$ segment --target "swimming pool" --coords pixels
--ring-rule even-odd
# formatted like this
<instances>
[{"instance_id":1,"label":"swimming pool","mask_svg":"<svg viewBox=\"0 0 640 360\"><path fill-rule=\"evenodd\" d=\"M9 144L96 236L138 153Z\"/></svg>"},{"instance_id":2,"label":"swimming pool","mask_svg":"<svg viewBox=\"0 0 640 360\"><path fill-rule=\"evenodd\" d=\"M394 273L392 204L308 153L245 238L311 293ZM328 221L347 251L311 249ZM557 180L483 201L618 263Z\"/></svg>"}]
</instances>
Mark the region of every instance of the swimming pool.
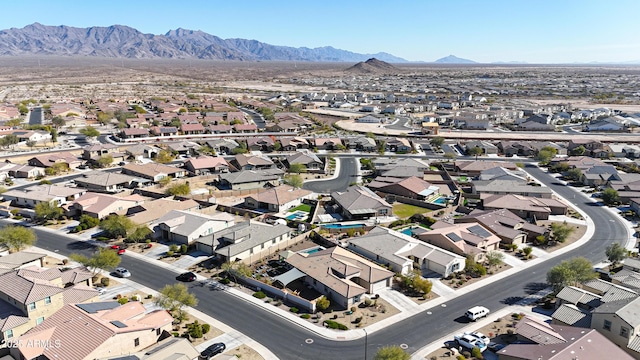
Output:
<instances>
[{"instance_id":1,"label":"swimming pool","mask_svg":"<svg viewBox=\"0 0 640 360\"><path fill-rule=\"evenodd\" d=\"M325 250L325 248L320 246L316 246L318 247L315 247L300 251L300 253L312 254L320 251Z\"/></svg>"},{"instance_id":2,"label":"swimming pool","mask_svg":"<svg viewBox=\"0 0 640 360\"><path fill-rule=\"evenodd\" d=\"M406 235L411 236L413 235L413 232L411 228L408 228L403 230L400 232Z\"/></svg>"},{"instance_id":3,"label":"swimming pool","mask_svg":"<svg viewBox=\"0 0 640 360\"><path fill-rule=\"evenodd\" d=\"M307 218L309 214L303 211L295 211L295 212L287 216L286 215L286 219L291 220L298 220L300 221Z\"/></svg>"},{"instance_id":4,"label":"swimming pool","mask_svg":"<svg viewBox=\"0 0 640 360\"><path fill-rule=\"evenodd\" d=\"M329 229L342 229L357 228L361 228L365 226L364 224L328 224L326 225L320 225L323 227Z\"/></svg>"},{"instance_id":5,"label":"swimming pool","mask_svg":"<svg viewBox=\"0 0 640 360\"><path fill-rule=\"evenodd\" d=\"M447 203L447 199L444 197L439 197L439 198L433 201L433 203L441 205L445 205Z\"/></svg>"}]
</instances>

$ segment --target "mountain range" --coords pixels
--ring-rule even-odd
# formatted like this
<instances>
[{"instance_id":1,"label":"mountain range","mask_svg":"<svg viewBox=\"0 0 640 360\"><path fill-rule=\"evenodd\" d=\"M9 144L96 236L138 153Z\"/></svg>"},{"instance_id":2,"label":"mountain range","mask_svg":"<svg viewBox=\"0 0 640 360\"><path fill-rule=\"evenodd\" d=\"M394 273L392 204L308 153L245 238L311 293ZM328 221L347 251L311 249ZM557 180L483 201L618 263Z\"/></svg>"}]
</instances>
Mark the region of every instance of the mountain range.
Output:
<instances>
[{"instance_id":1,"label":"mountain range","mask_svg":"<svg viewBox=\"0 0 640 360\"><path fill-rule=\"evenodd\" d=\"M48 26L35 23L21 28L13 28L0 31L0 56L39 55L114 57L149 59L150 58L191 58L221 60L252 61L299 61L322 62L358 62L373 58L392 63L406 63L408 60L383 52L372 54L360 54L327 46L317 48L277 46L264 43L255 40L237 39L223 39L205 32L182 29L172 30L163 35L145 34L131 27L120 25L114 25L107 27L96 27L82 28L66 26Z\"/></svg>"}]
</instances>

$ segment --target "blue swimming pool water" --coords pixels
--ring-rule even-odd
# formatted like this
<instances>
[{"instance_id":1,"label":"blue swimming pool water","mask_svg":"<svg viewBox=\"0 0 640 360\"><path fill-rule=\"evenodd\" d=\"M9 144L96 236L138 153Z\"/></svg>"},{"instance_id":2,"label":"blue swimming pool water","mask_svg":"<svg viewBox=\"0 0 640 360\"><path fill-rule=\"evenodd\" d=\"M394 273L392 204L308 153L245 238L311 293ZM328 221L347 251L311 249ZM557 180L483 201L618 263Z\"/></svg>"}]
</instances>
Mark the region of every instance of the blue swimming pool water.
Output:
<instances>
[{"instance_id":1,"label":"blue swimming pool water","mask_svg":"<svg viewBox=\"0 0 640 360\"><path fill-rule=\"evenodd\" d=\"M408 228L400 232L406 235L411 236L413 235L412 229L410 228Z\"/></svg>"},{"instance_id":2,"label":"blue swimming pool water","mask_svg":"<svg viewBox=\"0 0 640 360\"><path fill-rule=\"evenodd\" d=\"M439 197L439 198L433 201L433 203L434 203L438 204L443 205L447 203L447 201L445 197Z\"/></svg>"},{"instance_id":3,"label":"blue swimming pool water","mask_svg":"<svg viewBox=\"0 0 640 360\"><path fill-rule=\"evenodd\" d=\"M329 229L340 229L359 228L364 227L364 224L345 224L347 225L339 224L328 224L326 225L322 225L322 227Z\"/></svg>"},{"instance_id":4,"label":"blue swimming pool water","mask_svg":"<svg viewBox=\"0 0 640 360\"><path fill-rule=\"evenodd\" d=\"M319 251L324 250L325 249L321 247L314 247L316 248L312 248L307 250L302 251L308 254L312 254Z\"/></svg>"},{"instance_id":5,"label":"blue swimming pool water","mask_svg":"<svg viewBox=\"0 0 640 360\"><path fill-rule=\"evenodd\" d=\"M305 212L301 211L297 211L293 213L287 216L286 215L286 219L291 220L300 220L305 218L309 215Z\"/></svg>"}]
</instances>

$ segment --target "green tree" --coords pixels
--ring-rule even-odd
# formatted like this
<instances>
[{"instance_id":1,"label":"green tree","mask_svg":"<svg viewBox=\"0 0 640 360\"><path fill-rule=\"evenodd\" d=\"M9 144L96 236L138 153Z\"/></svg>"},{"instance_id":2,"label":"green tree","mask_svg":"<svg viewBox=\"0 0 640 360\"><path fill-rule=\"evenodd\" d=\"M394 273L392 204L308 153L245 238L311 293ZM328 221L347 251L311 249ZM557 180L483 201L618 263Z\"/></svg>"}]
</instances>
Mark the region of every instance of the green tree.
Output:
<instances>
[{"instance_id":1,"label":"green tree","mask_svg":"<svg viewBox=\"0 0 640 360\"><path fill-rule=\"evenodd\" d=\"M64 213L63 209L48 202L41 202L36 204L34 209L36 221L43 223L49 220L56 220L60 218Z\"/></svg>"},{"instance_id":2,"label":"green tree","mask_svg":"<svg viewBox=\"0 0 640 360\"><path fill-rule=\"evenodd\" d=\"M582 156L585 154L586 150L587 149L583 146L581 145L575 148L570 151L570 154L574 156Z\"/></svg>"},{"instance_id":3,"label":"green tree","mask_svg":"<svg viewBox=\"0 0 640 360\"><path fill-rule=\"evenodd\" d=\"M160 294L155 299L154 303L160 307L171 312L174 317L181 317L183 307L188 306L192 307L197 305L198 301L194 294L189 293L188 288L183 284L177 283L179 284L167 285L161 289Z\"/></svg>"},{"instance_id":4,"label":"green tree","mask_svg":"<svg viewBox=\"0 0 640 360\"><path fill-rule=\"evenodd\" d=\"M51 140L54 143L56 143L58 139L58 133L57 129L53 128L50 130Z\"/></svg>"},{"instance_id":5,"label":"green tree","mask_svg":"<svg viewBox=\"0 0 640 360\"><path fill-rule=\"evenodd\" d=\"M573 181L580 181L580 180L582 177L582 173L581 169L577 168L573 168L566 171L566 178L567 178Z\"/></svg>"},{"instance_id":6,"label":"green tree","mask_svg":"<svg viewBox=\"0 0 640 360\"><path fill-rule=\"evenodd\" d=\"M5 147L13 146L19 142L19 138L14 134L8 134L1 138L0 139L0 146Z\"/></svg>"},{"instance_id":7,"label":"green tree","mask_svg":"<svg viewBox=\"0 0 640 360\"><path fill-rule=\"evenodd\" d=\"M12 127L17 127L21 125L22 125L23 121L22 119L18 118L14 119L8 120L5 122L5 126Z\"/></svg>"},{"instance_id":8,"label":"green tree","mask_svg":"<svg viewBox=\"0 0 640 360\"><path fill-rule=\"evenodd\" d=\"M422 278L422 277L418 275L413 277L413 288L424 296L428 295L431 291L433 283L427 279Z\"/></svg>"},{"instance_id":9,"label":"green tree","mask_svg":"<svg viewBox=\"0 0 640 360\"><path fill-rule=\"evenodd\" d=\"M101 156L100 157L97 161L100 167L103 168L107 167L113 163L113 156L108 154L105 154Z\"/></svg>"},{"instance_id":10,"label":"green tree","mask_svg":"<svg viewBox=\"0 0 640 360\"><path fill-rule=\"evenodd\" d=\"M622 246L618 242L614 243L606 247L606 254L607 258L611 263L611 268L615 268L627 257L628 251Z\"/></svg>"},{"instance_id":11,"label":"green tree","mask_svg":"<svg viewBox=\"0 0 640 360\"><path fill-rule=\"evenodd\" d=\"M158 184L162 187L166 186L171 183L172 179L170 176L165 176L167 177L164 177L159 180L158 179Z\"/></svg>"},{"instance_id":12,"label":"green tree","mask_svg":"<svg viewBox=\"0 0 640 360\"><path fill-rule=\"evenodd\" d=\"M284 183L291 186L295 188L301 188L303 185L303 180L301 176L299 175L289 175L285 177L283 181Z\"/></svg>"},{"instance_id":13,"label":"green tree","mask_svg":"<svg viewBox=\"0 0 640 360\"><path fill-rule=\"evenodd\" d=\"M106 112L108 113L102 112L98 112L97 115L97 119L99 123L103 125L107 124L114 118L114 114L112 113Z\"/></svg>"},{"instance_id":14,"label":"green tree","mask_svg":"<svg viewBox=\"0 0 640 360\"><path fill-rule=\"evenodd\" d=\"M486 262L489 267L489 268L493 268L499 265L503 262L504 258L504 254L502 252L496 251L490 251L486 253L485 258Z\"/></svg>"},{"instance_id":15,"label":"green tree","mask_svg":"<svg viewBox=\"0 0 640 360\"><path fill-rule=\"evenodd\" d=\"M66 120L63 118L59 116L55 116L57 117L52 118L51 122L54 127L57 128L62 127L66 125Z\"/></svg>"},{"instance_id":16,"label":"green tree","mask_svg":"<svg viewBox=\"0 0 640 360\"><path fill-rule=\"evenodd\" d=\"M410 354L409 354L399 346L384 346L377 351L374 357L374 360L410 360L411 358Z\"/></svg>"},{"instance_id":17,"label":"green tree","mask_svg":"<svg viewBox=\"0 0 640 360\"><path fill-rule=\"evenodd\" d=\"M552 286L554 291L559 292L564 286L574 286L589 280L595 279L599 276L594 270L590 261L582 257L578 257L563 261L550 269L547 275L547 283Z\"/></svg>"},{"instance_id":18,"label":"green tree","mask_svg":"<svg viewBox=\"0 0 640 360\"><path fill-rule=\"evenodd\" d=\"M477 147L473 147L467 150L468 155L473 156L475 156L475 160L476 158L476 161L478 156L483 154L484 152L485 151L481 148L476 146Z\"/></svg>"},{"instance_id":19,"label":"green tree","mask_svg":"<svg viewBox=\"0 0 640 360\"><path fill-rule=\"evenodd\" d=\"M292 163L294 164L290 164L289 169L288 169L290 173L297 173L295 174L306 173L307 171L306 166L302 164L298 163Z\"/></svg>"},{"instance_id":20,"label":"green tree","mask_svg":"<svg viewBox=\"0 0 640 360\"><path fill-rule=\"evenodd\" d=\"M90 258L82 254L78 254L74 253L69 256L70 259L79 263L91 270L94 276L103 271L110 271L116 268L121 263L121 259L117 252L107 248L99 248Z\"/></svg>"},{"instance_id":21,"label":"green tree","mask_svg":"<svg viewBox=\"0 0 640 360\"><path fill-rule=\"evenodd\" d=\"M246 142L239 142L239 146L231 150L232 154L244 154L248 152L248 150Z\"/></svg>"},{"instance_id":22,"label":"green tree","mask_svg":"<svg viewBox=\"0 0 640 360\"><path fill-rule=\"evenodd\" d=\"M94 138L100 136L100 132L96 129L89 125L84 128L79 130L80 134L84 135L89 138Z\"/></svg>"},{"instance_id":23,"label":"green tree","mask_svg":"<svg viewBox=\"0 0 640 360\"><path fill-rule=\"evenodd\" d=\"M616 190L612 188L606 188L602 193L602 199L604 204L608 206L617 205L620 201L619 195L617 191L618 190Z\"/></svg>"},{"instance_id":24,"label":"green tree","mask_svg":"<svg viewBox=\"0 0 640 360\"><path fill-rule=\"evenodd\" d=\"M143 242L148 239L150 239L151 235L153 232L146 226L139 226L135 228L135 229L127 238L128 241L135 242L139 242L137 243Z\"/></svg>"},{"instance_id":25,"label":"green tree","mask_svg":"<svg viewBox=\"0 0 640 360\"><path fill-rule=\"evenodd\" d=\"M25 142L25 144L28 148L29 147L32 151L34 146L35 148L36 142L36 141L29 140Z\"/></svg>"},{"instance_id":26,"label":"green tree","mask_svg":"<svg viewBox=\"0 0 640 360\"><path fill-rule=\"evenodd\" d=\"M456 158L456 155L452 152L448 152L444 154L444 158L447 159L447 162L450 162L448 161Z\"/></svg>"},{"instance_id":27,"label":"green tree","mask_svg":"<svg viewBox=\"0 0 640 360\"><path fill-rule=\"evenodd\" d=\"M436 148L439 148L444 144L445 140L443 137L437 136L438 137L434 137L429 140L430 145Z\"/></svg>"},{"instance_id":28,"label":"green tree","mask_svg":"<svg viewBox=\"0 0 640 360\"><path fill-rule=\"evenodd\" d=\"M543 148L543 149L540 150L536 156L536 160L542 165L547 165L555 156L555 152L556 154L557 150L553 148L550 148L553 150L547 150Z\"/></svg>"},{"instance_id":29,"label":"green tree","mask_svg":"<svg viewBox=\"0 0 640 360\"><path fill-rule=\"evenodd\" d=\"M529 259L531 256L532 251L533 253L533 248L529 246L524 248L523 249L523 253L526 259Z\"/></svg>"},{"instance_id":30,"label":"green tree","mask_svg":"<svg viewBox=\"0 0 640 360\"><path fill-rule=\"evenodd\" d=\"M0 244L5 246L12 252L17 252L25 248L33 245L37 241L37 237L35 233L32 229L20 226L8 225L0 229Z\"/></svg>"},{"instance_id":31,"label":"green tree","mask_svg":"<svg viewBox=\"0 0 640 360\"><path fill-rule=\"evenodd\" d=\"M174 184L167 188L166 192L164 192L168 195L179 196L186 196L190 194L191 192L190 186L188 182L183 182L185 183L178 183Z\"/></svg>"},{"instance_id":32,"label":"green tree","mask_svg":"<svg viewBox=\"0 0 640 360\"><path fill-rule=\"evenodd\" d=\"M170 151L166 150L162 150L160 151L159 151L155 159L155 161L159 163L164 164L172 162L175 158L175 155Z\"/></svg>"},{"instance_id":33,"label":"green tree","mask_svg":"<svg viewBox=\"0 0 640 360\"><path fill-rule=\"evenodd\" d=\"M575 227L570 226L566 221L562 223L553 223L550 225L552 234L554 240L560 243L565 242L570 235L575 231Z\"/></svg>"},{"instance_id":34,"label":"green tree","mask_svg":"<svg viewBox=\"0 0 640 360\"><path fill-rule=\"evenodd\" d=\"M317 310L324 312L325 310L329 308L330 304L330 301L325 297L327 296L322 296L321 298L316 301L316 306Z\"/></svg>"},{"instance_id":35,"label":"green tree","mask_svg":"<svg viewBox=\"0 0 640 360\"><path fill-rule=\"evenodd\" d=\"M124 216L120 215L111 215L104 219L100 223L100 228L105 231L107 236L113 238L126 238L131 231L135 228L135 224L128 218Z\"/></svg>"},{"instance_id":36,"label":"green tree","mask_svg":"<svg viewBox=\"0 0 640 360\"><path fill-rule=\"evenodd\" d=\"M244 263L237 261L232 262L228 261L221 265L222 270L223 270L237 282L237 278L240 277L242 278L252 276L252 270Z\"/></svg>"}]
</instances>

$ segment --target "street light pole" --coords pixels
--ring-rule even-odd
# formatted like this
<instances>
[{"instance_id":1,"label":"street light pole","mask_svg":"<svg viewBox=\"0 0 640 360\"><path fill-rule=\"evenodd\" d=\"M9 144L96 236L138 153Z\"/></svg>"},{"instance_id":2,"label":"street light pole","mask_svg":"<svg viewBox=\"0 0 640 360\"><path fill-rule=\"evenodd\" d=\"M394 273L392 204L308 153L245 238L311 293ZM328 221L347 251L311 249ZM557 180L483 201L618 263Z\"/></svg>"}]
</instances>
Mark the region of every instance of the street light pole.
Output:
<instances>
[{"instance_id":1,"label":"street light pole","mask_svg":"<svg viewBox=\"0 0 640 360\"><path fill-rule=\"evenodd\" d=\"M367 360L367 355L368 339L368 334L365 327L364 329L363 327L363 331L365 332L365 347L364 351L365 357L364 355L364 360Z\"/></svg>"}]
</instances>

